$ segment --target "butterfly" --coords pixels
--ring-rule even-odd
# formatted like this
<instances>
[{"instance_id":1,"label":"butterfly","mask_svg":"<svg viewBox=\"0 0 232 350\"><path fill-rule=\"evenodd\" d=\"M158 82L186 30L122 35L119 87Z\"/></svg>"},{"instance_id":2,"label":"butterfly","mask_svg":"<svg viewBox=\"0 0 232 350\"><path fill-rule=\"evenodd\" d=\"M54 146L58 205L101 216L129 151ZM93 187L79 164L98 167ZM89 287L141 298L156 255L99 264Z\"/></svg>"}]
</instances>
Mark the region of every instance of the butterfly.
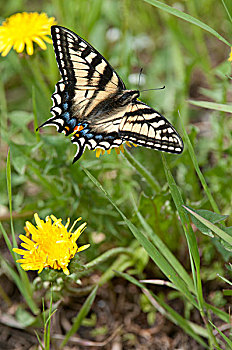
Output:
<instances>
[{"instance_id":1,"label":"butterfly","mask_svg":"<svg viewBox=\"0 0 232 350\"><path fill-rule=\"evenodd\" d=\"M105 150L118 147L127 142L165 152L180 154L183 150L183 141L172 125L159 113L138 99L140 94L138 90L127 90L121 78L102 55L86 41L67 28L55 25L51 27L51 34L58 67L62 78L55 86L55 91L52 96L53 105L51 109L52 116L39 127L54 125L60 133L71 136L72 143L77 145L77 151L74 158L73 163L81 157L86 147L93 151L98 148Z\"/></svg>"}]
</instances>

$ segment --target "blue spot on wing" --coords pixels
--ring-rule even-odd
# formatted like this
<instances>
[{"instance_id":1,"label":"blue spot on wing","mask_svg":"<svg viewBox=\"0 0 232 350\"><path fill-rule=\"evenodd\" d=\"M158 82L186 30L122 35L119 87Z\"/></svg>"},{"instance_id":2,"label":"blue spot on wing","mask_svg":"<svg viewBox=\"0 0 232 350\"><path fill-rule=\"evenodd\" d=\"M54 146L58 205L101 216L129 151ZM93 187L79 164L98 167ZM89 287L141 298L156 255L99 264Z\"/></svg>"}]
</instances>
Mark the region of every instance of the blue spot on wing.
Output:
<instances>
[{"instance_id":1,"label":"blue spot on wing","mask_svg":"<svg viewBox=\"0 0 232 350\"><path fill-rule=\"evenodd\" d=\"M63 113L62 114L63 118L67 121L69 120L70 116L69 112L65 112Z\"/></svg>"},{"instance_id":2,"label":"blue spot on wing","mask_svg":"<svg viewBox=\"0 0 232 350\"><path fill-rule=\"evenodd\" d=\"M61 115L65 121L68 125L69 126L72 128L74 128L75 127L77 123L76 118L70 118L70 113L68 112L63 112L65 113L61 113L63 114Z\"/></svg>"},{"instance_id":3,"label":"blue spot on wing","mask_svg":"<svg viewBox=\"0 0 232 350\"><path fill-rule=\"evenodd\" d=\"M73 118L69 120L68 124L73 128L76 126L76 120L77 119Z\"/></svg>"},{"instance_id":4,"label":"blue spot on wing","mask_svg":"<svg viewBox=\"0 0 232 350\"><path fill-rule=\"evenodd\" d=\"M64 93L64 100L67 101L69 100L69 95L67 91L65 92Z\"/></svg>"},{"instance_id":5,"label":"blue spot on wing","mask_svg":"<svg viewBox=\"0 0 232 350\"><path fill-rule=\"evenodd\" d=\"M89 129L87 128L82 130L81 130L80 134L82 135L86 135L89 131Z\"/></svg>"},{"instance_id":6,"label":"blue spot on wing","mask_svg":"<svg viewBox=\"0 0 232 350\"><path fill-rule=\"evenodd\" d=\"M104 139L103 138L103 136L101 135L97 135L96 134L95 139L100 140Z\"/></svg>"},{"instance_id":7,"label":"blue spot on wing","mask_svg":"<svg viewBox=\"0 0 232 350\"><path fill-rule=\"evenodd\" d=\"M89 139L91 139L94 135L90 133L85 135L87 136L86 137Z\"/></svg>"},{"instance_id":8,"label":"blue spot on wing","mask_svg":"<svg viewBox=\"0 0 232 350\"><path fill-rule=\"evenodd\" d=\"M68 109L68 103L66 101L64 104L63 102L63 107L65 111Z\"/></svg>"}]
</instances>

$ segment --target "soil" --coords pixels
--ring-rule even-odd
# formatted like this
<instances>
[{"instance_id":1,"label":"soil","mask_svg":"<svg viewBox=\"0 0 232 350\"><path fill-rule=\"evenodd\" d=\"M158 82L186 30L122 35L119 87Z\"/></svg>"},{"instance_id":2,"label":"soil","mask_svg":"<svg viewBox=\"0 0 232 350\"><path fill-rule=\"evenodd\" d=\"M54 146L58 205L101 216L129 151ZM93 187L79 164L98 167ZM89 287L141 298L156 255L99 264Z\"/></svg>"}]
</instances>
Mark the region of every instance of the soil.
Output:
<instances>
[{"instance_id":1,"label":"soil","mask_svg":"<svg viewBox=\"0 0 232 350\"><path fill-rule=\"evenodd\" d=\"M154 320L152 324L148 324L148 314L141 311L141 290L135 286L120 278L114 278L111 282L99 288L96 298L87 319L89 324L83 325L79 328L77 333L71 337L64 349L69 350L73 349L78 350L92 349L119 350L186 350L184 349L200 350L205 349L179 328L154 309ZM7 305L7 300L1 300L0 309L0 350L33 350L39 348L38 342L35 331L39 334L41 340L43 338L43 325L41 328L31 327L24 329L20 329L21 325L15 319L15 314L20 304L23 305L23 301L18 291L10 280L2 275L1 284L9 299ZM75 317L86 299L86 296L67 296L60 301L56 311L52 317L51 332L51 338L52 340L50 349L54 350L58 349L65 335L70 328L74 317ZM178 313L183 314L184 310L184 306L180 299L176 299L169 302L166 300ZM194 322L200 322L199 315L193 315ZM160 291L153 287L154 293L158 294ZM164 288L161 293L165 293Z\"/></svg>"}]
</instances>

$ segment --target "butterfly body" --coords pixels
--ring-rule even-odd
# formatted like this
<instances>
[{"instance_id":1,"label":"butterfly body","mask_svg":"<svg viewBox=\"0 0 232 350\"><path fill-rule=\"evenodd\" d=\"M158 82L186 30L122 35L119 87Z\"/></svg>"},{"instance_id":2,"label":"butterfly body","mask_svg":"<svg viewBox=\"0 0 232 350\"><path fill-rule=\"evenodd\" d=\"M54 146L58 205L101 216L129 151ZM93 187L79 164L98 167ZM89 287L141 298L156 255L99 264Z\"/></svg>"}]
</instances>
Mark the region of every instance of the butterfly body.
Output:
<instances>
[{"instance_id":1,"label":"butterfly body","mask_svg":"<svg viewBox=\"0 0 232 350\"><path fill-rule=\"evenodd\" d=\"M68 135L72 135L72 142L78 146L77 152L74 158L74 162L80 158L86 147L92 150L99 148L106 150L119 146L127 141L143 146L171 153L181 153L183 149L183 142L173 126L162 116L156 111L138 99L140 93L136 90L127 90L122 80L102 55L83 39L68 29L58 26L52 26L51 30L54 48L58 65L62 78L56 85L55 90L52 96L53 104L51 109L52 117L40 126L55 125L58 131Z\"/></svg>"}]
</instances>

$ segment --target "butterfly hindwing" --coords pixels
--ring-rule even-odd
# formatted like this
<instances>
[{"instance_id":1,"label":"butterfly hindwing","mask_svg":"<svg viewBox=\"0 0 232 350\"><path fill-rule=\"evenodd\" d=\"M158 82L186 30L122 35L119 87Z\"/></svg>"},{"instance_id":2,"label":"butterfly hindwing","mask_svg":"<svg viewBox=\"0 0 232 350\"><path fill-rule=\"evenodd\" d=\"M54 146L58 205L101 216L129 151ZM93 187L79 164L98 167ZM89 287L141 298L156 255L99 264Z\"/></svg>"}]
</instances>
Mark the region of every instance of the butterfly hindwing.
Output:
<instances>
[{"instance_id":1,"label":"butterfly hindwing","mask_svg":"<svg viewBox=\"0 0 232 350\"><path fill-rule=\"evenodd\" d=\"M171 153L181 153L183 150L183 143L181 138L177 132L171 124L161 115L159 113L142 102L137 100L132 103L131 108L125 115L119 127L119 133L123 140L130 141L138 145L154 149Z\"/></svg>"},{"instance_id":2,"label":"butterfly hindwing","mask_svg":"<svg viewBox=\"0 0 232 350\"><path fill-rule=\"evenodd\" d=\"M116 147L127 141L143 146L173 153L182 153L183 145L181 138L169 122L156 111L137 100L139 91L127 90L122 80L111 66L101 54L82 38L66 28L58 26L51 26L51 33L57 62L62 79L55 85L55 91L52 96L53 105L51 109L52 117L40 126L55 125L58 132L62 132L67 136L72 134L72 143L77 144L77 152L74 158L74 162L80 158L86 147L92 150L99 148L106 150Z\"/></svg>"}]
</instances>

